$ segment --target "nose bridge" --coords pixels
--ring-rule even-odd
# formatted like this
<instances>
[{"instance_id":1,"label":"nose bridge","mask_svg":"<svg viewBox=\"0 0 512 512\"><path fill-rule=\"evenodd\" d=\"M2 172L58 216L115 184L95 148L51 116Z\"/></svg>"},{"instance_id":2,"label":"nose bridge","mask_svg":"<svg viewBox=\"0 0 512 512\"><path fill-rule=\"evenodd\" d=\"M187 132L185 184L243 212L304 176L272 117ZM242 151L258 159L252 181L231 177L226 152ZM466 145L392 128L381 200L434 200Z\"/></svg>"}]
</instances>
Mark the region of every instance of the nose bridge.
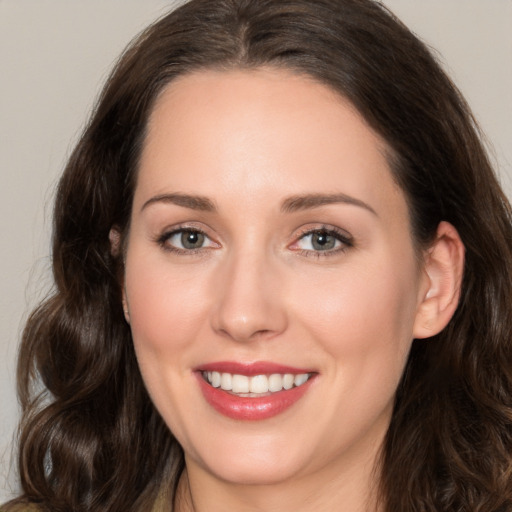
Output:
<instances>
[{"instance_id":1,"label":"nose bridge","mask_svg":"<svg viewBox=\"0 0 512 512\"><path fill-rule=\"evenodd\" d=\"M218 288L217 299L212 319L212 325L215 331L238 341L247 341L258 338L270 338L283 331L286 327L287 322L286 313L282 297L278 264L270 251L253 240L228 252L219 273L217 282Z\"/></svg>"}]
</instances>

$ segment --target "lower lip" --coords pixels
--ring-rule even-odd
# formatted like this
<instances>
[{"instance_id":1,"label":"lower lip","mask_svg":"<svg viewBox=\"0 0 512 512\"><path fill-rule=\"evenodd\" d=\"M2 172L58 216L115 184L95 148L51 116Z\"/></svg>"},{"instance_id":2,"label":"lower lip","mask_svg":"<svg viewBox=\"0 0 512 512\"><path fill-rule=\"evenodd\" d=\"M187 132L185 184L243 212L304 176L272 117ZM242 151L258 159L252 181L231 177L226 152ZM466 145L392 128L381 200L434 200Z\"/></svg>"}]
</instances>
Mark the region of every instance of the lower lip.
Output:
<instances>
[{"instance_id":1,"label":"lower lip","mask_svg":"<svg viewBox=\"0 0 512 512\"><path fill-rule=\"evenodd\" d=\"M293 405L306 393L313 379L313 376L305 383L300 386L263 396L259 397L241 397L218 388L213 387L205 381L200 372L197 372L197 376L201 390L207 402L218 412L232 419L254 421L267 419L275 416L285 411Z\"/></svg>"}]
</instances>

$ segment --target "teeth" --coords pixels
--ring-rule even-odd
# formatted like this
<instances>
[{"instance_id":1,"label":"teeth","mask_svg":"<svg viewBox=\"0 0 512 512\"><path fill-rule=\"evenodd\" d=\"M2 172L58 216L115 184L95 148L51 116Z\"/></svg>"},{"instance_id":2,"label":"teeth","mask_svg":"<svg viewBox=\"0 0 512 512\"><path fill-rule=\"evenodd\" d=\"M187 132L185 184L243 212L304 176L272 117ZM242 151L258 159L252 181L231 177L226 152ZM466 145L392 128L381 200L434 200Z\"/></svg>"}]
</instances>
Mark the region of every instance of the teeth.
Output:
<instances>
[{"instance_id":1,"label":"teeth","mask_svg":"<svg viewBox=\"0 0 512 512\"><path fill-rule=\"evenodd\" d=\"M250 393L267 393L269 390L269 385L268 378L264 375L258 375L250 377Z\"/></svg>"},{"instance_id":2,"label":"teeth","mask_svg":"<svg viewBox=\"0 0 512 512\"><path fill-rule=\"evenodd\" d=\"M290 374L285 374L283 378L283 386L285 390L291 389L293 387L294 381L294 375Z\"/></svg>"},{"instance_id":3,"label":"teeth","mask_svg":"<svg viewBox=\"0 0 512 512\"><path fill-rule=\"evenodd\" d=\"M242 375L234 374L232 377L232 391L235 393L248 393L249 391L249 377Z\"/></svg>"},{"instance_id":4,"label":"teeth","mask_svg":"<svg viewBox=\"0 0 512 512\"><path fill-rule=\"evenodd\" d=\"M268 377L269 384L269 391L274 392L281 391L283 388L283 376L279 374L273 374Z\"/></svg>"},{"instance_id":5,"label":"teeth","mask_svg":"<svg viewBox=\"0 0 512 512\"><path fill-rule=\"evenodd\" d=\"M299 386L303 384L308 380L309 376L306 374L299 374L294 377L294 384L295 386Z\"/></svg>"},{"instance_id":6,"label":"teeth","mask_svg":"<svg viewBox=\"0 0 512 512\"><path fill-rule=\"evenodd\" d=\"M279 374L247 376L238 374L222 373L214 371L203 372L203 377L214 387L218 388L238 394L264 394L270 392L278 392L283 390L288 390L295 386L296 387L303 385L310 378L310 374Z\"/></svg>"},{"instance_id":7,"label":"teeth","mask_svg":"<svg viewBox=\"0 0 512 512\"><path fill-rule=\"evenodd\" d=\"M221 381L221 374L218 372L213 371L211 375L211 381L210 381L213 387L220 387Z\"/></svg>"},{"instance_id":8,"label":"teeth","mask_svg":"<svg viewBox=\"0 0 512 512\"><path fill-rule=\"evenodd\" d=\"M230 391L232 390L232 375L228 373L222 373L221 376L221 386L220 386L223 390Z\"/></svg>"}]
</instances>

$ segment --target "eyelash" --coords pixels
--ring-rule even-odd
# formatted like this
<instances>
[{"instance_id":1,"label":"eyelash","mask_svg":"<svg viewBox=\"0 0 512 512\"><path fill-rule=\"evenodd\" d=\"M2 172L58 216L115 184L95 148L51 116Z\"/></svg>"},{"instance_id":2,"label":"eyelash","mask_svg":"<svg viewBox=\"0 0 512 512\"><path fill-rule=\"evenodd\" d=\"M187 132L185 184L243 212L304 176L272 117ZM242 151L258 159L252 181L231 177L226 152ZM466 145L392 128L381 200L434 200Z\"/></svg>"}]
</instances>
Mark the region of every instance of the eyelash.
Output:
<instances>
[{"instance_id":1,"label":"eyelash","mask_svg":"<svg viewBox=\"0 0 512 512\"><path fill-rule=\"evenodd\" d=\"M311 229L306 229L300 233L294 245L308 236L316 234L321 234L333 237L337 242L340 242L340 247L326 250L324 251L317 250L295 249L300 255L307 257L312 257L317 259L335 256L346 251L354 246L353 238L346 232L330 226L320 226L322 227Z\"/></svg>"},{"instance_id":2,"label":"eyelash","mask_svg":"<svg viewBox=\"0 0 512 512\"><path fill-rule=\"evenodd\" d=\"M307 257L321 258L334 256L345 251L354 246L353 238L345 232L330 226L320 226L322 227L311 229L304 229L299 235L293 245L297 244L306 237L316 234L321 234L334 237L337 242L340 242L341 246L333 249L328 249L324 251L319 250L299 249L293 249L301 255ZM203 230L194 227L186 226L179 226L170 231L166 231L155 240L163 250L181 255L195 255L203 252L206 247L201 247L193 249L182 249L169 244L169 240L174 236L181 233L190 233L202 235L207 239L211 240Z\"/></svg>"},{"instance_id":3,"label":"eyelash","mask_svg":"<svg viewBox=\"0 0 512 512\"><path fill-rule=\"evenodd\" d=\"M157 238L157 242L163 250L174 253L180 255L193 255L201 253L206 248L202 247L194 249L182 249L169 244L169 240L174 236L181 233L188 233L199 234L210 240L207 234L202 230L194 227L186 226L179 226L169 231L165 232Z\"/></svg>"}]
</instances>

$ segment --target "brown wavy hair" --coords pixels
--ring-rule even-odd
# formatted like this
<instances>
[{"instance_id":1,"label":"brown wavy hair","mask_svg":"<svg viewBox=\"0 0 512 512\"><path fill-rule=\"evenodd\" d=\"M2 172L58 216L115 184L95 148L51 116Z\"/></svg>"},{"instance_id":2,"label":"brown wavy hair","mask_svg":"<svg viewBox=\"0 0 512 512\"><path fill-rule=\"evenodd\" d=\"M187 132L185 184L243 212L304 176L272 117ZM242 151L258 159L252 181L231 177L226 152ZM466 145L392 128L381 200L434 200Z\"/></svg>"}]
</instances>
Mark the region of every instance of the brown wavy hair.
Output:
<instances>
[{"instance_id":1,"label":"brown wavy hair","mask_svg":"<svg viewBox=\"0 0 512 512\"><path fill-rule=\"evenodd\" d=\"M201 69L283 68L312 77L347 98L390 147L389 164L408 201L413 235L418 248L431 243L440 221L446 220L457 228L467 251L460 305L446 329L432 339L415 341L397 394L394 412L381 456L380 498L387 512L461 511L503 512L512 510L512 235L511 210L493 172L475 122L463 98L424 45L379 2L367 0L192 0L149 27L124 53L107 82L91 118L68 163L58 188L54 216L53 247L54 292L32 314L25 329L19 357L18 384L23 411L19 439L19 468L24 495L18 500L39 503L42 510L68 512L147 511L164 484L171 500L184 465L182 450L152 405L141 378L121 304L122 260L111 253L108 231L116 225L124 237L127 233L139 158L149 114L159 93L177 77Z\"/></svg>"}]
</instances>

